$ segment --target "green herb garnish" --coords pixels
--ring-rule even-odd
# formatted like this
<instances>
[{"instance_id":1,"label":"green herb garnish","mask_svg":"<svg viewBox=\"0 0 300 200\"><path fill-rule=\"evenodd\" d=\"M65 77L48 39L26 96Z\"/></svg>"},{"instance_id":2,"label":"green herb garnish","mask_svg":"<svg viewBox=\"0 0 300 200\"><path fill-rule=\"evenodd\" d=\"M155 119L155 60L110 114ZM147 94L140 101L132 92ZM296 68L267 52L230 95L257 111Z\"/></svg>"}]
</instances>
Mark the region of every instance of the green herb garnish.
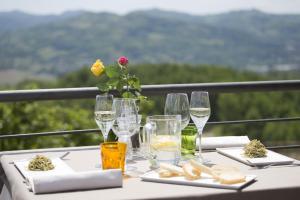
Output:
<instances>
[{"instance_id":1,"label":"green herb garnish","mask_svg":"<svg viewBox=\"0 0 300 200\"><path fill-rule=\"evenodd\" d=\"M36 155L36 157L31 160L28 166L28 169L32 171L46 171L54 169L54 165L52 163L50 159L42 155Z\"/></svg>"},{"instance_id":2,"label":"green herb garnish","mask_svg":"<svg viewBox=\"0 0 300 200\"><path fill-rule=\"evenodd\" d=\"M250 158L255 158L266 157L266 154L267 152L265 147L259 140L255 139L251 141L249 141L251 142L247 144L244 148L244 152L245 156L246 156Z\"/></svg>"}]
</instances>

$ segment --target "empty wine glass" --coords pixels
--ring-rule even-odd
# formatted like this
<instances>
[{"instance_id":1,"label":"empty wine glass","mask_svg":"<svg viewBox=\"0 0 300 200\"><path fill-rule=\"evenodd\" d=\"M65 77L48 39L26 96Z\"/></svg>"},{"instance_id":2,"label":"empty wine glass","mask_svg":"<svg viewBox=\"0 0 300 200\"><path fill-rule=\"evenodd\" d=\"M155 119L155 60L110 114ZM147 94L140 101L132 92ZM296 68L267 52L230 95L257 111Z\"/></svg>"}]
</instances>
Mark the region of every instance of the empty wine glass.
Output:
<instances>
[{"instance_id":1,"label":"empty wine glass","mask_svg":"<svg viewBox=\"0 0 300 200\"><path fill-rule=\"evenodd\" d=\"M131 136L131 140L133 151L133 156L136 157L141 157L140 152L140 129L137 129L135 133ZM140 114L138 114L138 119L139 127L141 127L142 115Z\"/></svg>"},{"instance_id":2,"label":"empty wine glass","mask_svg":"<svg viewBox=\"0 0 300 200\"><path fill-rule=\"evenodd\" d=\"M208 162L203 159L201 145L201 141L203 130L204 127L210 116L211 111L210 110L209 94L205 91L195 91L191 93L190 110L190 114L192 119L196 126L198 131L199 143L199 156L198 158L201 163Z\"/></svg>"},{"instance_id":3,"label":"empty wine glass","mask_svg":"<svg viewBox=\"0 0 300 200\"><path fill-rule=\"evenodd\" d=\"M164 114L167 115L181 115L181 130L182 130L188 125L190 120L189 105L188 97L186 93L169 93L167 96L165 104Z\"/></svg>"},{"instance_id":4,"label":"empty wine glass","mask_svg":"<svg viewBox=\"0 0 300 200\"><path fill-rule=\"evenodd\" d=\"M116 118L115 122L112 128L114 132L118 137L119 141L127 143L127 158L131 160L132 152L132 146L130 138L134 133L139 130L140 124L139 126L138 113L136 103L136 99L122 98L115 98L113 101L113 111L115 112Z\"/></svg>"},{"instance_id":5,"label":"empty wine glass","mask_svg":"<svg viewBox=\"0 0 300 200\"><path fill-rule=\"evenodd\" d=\"M113 99L113 95L108 94L106 95L98 95L96 96L96 100L94 116L95 120L103 135L104 142L108 141L107 140L108 134L115 120L115 111L112 110Z\"/></svg>"}]
</instances>

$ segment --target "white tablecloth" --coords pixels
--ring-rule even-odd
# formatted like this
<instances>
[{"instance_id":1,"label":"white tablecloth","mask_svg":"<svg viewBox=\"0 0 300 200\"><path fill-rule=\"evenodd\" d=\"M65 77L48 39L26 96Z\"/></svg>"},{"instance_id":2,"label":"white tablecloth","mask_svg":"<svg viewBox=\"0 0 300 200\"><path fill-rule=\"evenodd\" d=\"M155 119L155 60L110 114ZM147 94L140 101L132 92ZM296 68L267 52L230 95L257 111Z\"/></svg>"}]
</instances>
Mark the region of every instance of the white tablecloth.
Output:
<instances>
[{"instance_id":1,"label":"white tablecloth","mask_svg":"<svg viewBox=\"0 0 300 200\"><path fill-rule=\"evenodd\" d=\"M215 163L229 164L240 168L244 173L257 175L257 181L240 191L231 190L189 186L147 182L141 181L139 177L131 178L124 178L122 188L99 189L95 190L82 191L47 194L35 195L27 190L20 174L10 162L17 159L26 158L33 155L22 152L18 152L24 154L8 155L1 156L1 166L3 170L3 174L9 184L8 188L11 192L12 200L48 200L52 199L75 200L80 200L84 199L95 200L104 199L108 200L113 199L181 199L185 198L194 199L212 199L217 200L238 199L242 200L249 199L270 199L274 200L285 199L297 199L300 195L300 167L291 167L286 166L272 167L265 169L254 169L248 166L223 156L215 152L204 153L204 157ZM93 170L100 159L99 146L94 149L88 149L80 148L70 153L65 161L76 171L82 171ZM149 162L144 160L140 160L133 163L128 163L136 167L137 171L144 172L149 170ZM62 149L63 152L71 150L69 149Z\"/></svg>"}]
</instances>

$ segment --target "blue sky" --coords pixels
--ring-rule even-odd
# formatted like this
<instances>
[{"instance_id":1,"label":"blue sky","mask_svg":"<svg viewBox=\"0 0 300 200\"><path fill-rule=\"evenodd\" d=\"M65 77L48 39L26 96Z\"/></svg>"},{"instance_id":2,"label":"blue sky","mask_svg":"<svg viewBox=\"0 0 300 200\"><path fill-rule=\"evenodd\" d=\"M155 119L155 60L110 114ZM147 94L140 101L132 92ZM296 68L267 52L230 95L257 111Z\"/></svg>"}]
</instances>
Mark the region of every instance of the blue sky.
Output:
<instances>
[{"instance_id":1,"label":"blue sky","mask_svg":"<svg viewBox=\"0 0 300 200\"><path fill-rule=\"evenodd\" d=\"M0 0L0 11L4 11L19 10L36 14L59 14L65 11L72 10L85 10L97 12L103 11L107 11L121 14L125 14L131 11L145 9L157 8L166 10L183 12L193 14L212 14L225 12L233 10L248 9L257 9L271 13L295 13L300 14L300 0Z\"/></svg>"}]
</instances>

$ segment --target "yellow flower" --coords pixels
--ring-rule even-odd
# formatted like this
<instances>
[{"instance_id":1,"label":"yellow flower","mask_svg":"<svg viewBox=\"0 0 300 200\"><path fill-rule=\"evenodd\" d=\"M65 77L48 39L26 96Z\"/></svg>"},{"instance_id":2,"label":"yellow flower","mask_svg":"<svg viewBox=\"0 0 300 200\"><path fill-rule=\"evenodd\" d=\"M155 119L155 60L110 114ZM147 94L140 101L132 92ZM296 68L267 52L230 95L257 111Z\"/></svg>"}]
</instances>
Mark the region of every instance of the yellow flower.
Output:
<instances>
[{"instance_id":1,"label":"yellow flower","mask_svg":"<svg viewBox=\"0 0 300 200\"><path fill-rule=\"evenodd\" d=\"M100 59L97 59L95 63L92 65L91 69L92 73L96 76L99 76L104 72L105 68L104 64L103 63Z\"/></svg>"}]
</instances>

